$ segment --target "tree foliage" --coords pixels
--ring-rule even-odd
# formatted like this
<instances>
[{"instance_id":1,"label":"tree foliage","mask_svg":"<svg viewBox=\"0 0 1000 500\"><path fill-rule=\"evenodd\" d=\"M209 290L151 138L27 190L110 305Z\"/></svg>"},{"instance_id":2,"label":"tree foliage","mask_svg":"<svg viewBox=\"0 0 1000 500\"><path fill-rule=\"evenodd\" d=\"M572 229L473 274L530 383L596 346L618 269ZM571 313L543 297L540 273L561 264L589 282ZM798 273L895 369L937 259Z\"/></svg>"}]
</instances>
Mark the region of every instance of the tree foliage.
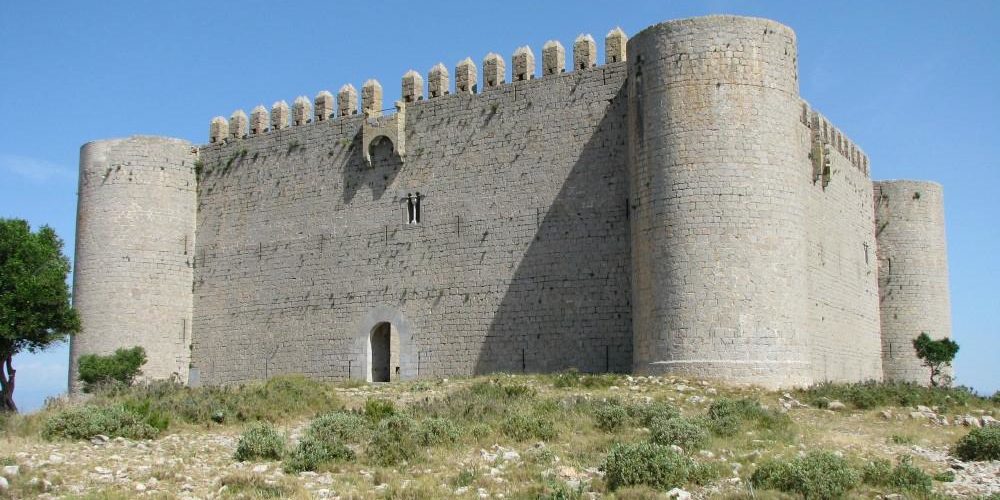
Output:
<instances>
[{"instance_id":1,"label":"tree foliage","mask_svg":"<svg viewBox=\"0 0 1000 500\"><path fill-rule=\"evenodd\" d=\"M948 338L944 338L939 340L933 340L924 332L913 340L913 345L918 356L930 370L930 382L933 387L938 387L942 382L939 378L945 368L950 366L952 361L960 348L957 343ZM945 380L944 385L950 385L949 381Z\"/></svg>"},{"instance_id":2,"label":"tree foliage","mask_svg":"<svg viewBox=\"0 0 1000 500\"><path fill-rule=\"evenodd\" d=\"M88 391L98 385L110 382L118 382L130 386L135 377L141 373L140 367L147 361L146 351L141 347L137 346L129 349L120 348L110 355L89 354L80 356L78 363L78 377L85 385L84 390Z\"/></svg>"},{"instance_id":3,"label":"tree foliage","mask_svg":"<svg viewBox=\"0 0 1000 500\"><path fill-rule=\"evenodd\" d=\"M24 350L35 352L63 339L67 334L79 331L80 325L77 314L70 305L70 294L66 281L70 268L69 260L62 254L63 243L52 228L43 226L33 233L25 220L0 218L0 412L17 411L13 399L16 372L12 362L14 355Z\"/></svg>"}]
</instances>

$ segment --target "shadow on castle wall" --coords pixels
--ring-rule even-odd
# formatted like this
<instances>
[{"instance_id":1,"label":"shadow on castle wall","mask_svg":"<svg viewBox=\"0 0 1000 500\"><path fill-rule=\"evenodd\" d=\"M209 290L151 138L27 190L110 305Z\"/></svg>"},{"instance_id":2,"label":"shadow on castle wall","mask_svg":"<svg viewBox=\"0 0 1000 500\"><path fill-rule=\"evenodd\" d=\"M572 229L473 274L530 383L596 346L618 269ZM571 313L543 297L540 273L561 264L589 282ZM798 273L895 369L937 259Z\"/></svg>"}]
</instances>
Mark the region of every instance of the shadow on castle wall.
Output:
<instances>
[{"instance_id":1,"label":"shadow on castle wall","mask_svg":"<svg viewBox=\"0 0 1000 500\"><path fill-rule=\"evenodd\" d=\"M538 212L537 231L517 267L483 340L474 368L475 373L506 372L552 372L574 368L582 372L629 372L632 367L630 238L627 205L625 90L624 85L609 102L592 136L587 140L553 202Z\"/></svg>"}]
</instances>

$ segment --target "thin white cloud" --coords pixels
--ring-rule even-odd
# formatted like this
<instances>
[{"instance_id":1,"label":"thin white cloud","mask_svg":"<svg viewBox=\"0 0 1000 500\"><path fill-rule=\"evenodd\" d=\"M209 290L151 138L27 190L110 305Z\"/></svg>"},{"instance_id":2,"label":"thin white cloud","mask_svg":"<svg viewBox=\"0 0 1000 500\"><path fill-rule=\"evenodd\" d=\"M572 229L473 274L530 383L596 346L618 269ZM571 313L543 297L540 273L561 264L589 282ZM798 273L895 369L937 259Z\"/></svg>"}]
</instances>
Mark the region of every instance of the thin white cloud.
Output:
<instances>
[{"instance_id":1,"label":"thin white cloud","mask_svg":"<svg viewBox=\"0 0 1000 500\"><path fill-rule=\"evenodd\" d=\"M53 181L67 181L74 180L76 176L76 170L43 160L16 155L0 154L0 172L11 174L21 177L31 182L38 183Z\"/></svg>"}]
</instances>

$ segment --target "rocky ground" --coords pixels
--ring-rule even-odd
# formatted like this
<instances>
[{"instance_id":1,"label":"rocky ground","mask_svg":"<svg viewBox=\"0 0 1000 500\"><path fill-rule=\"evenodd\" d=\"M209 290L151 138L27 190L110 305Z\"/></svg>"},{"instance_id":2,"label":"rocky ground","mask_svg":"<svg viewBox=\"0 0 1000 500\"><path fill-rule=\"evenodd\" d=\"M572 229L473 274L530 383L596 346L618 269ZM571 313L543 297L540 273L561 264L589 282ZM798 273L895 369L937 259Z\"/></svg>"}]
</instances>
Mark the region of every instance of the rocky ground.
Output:
<instances>
[{"instance_id":1,"label":"rocky ground","mask_svg":"<svg viewBox=\"0 0 1000 500\"><path fill-rule=\"evenodd\" d=\"M153 440L137 441L99 436L85 442L45 441L36 436L0 436L0 459L7 457L0 484L0 496L51 498L208 498L254 496L271 491L276 496L327 498L416 497L512 498L522 496L521 482L540 480L562 483L585 498L609 496L596 486L603 480L598 458L610 442L587 434L575 439L571 430L551 442L495 442L428 451L428 457L414 464L393 468L370 467L361 462L341 465L324 472L283 473L280 462L242 463L232 458L242 427L235 426L188 427ZM933 483L937 494L971 499L1000 493L1000 461L963 463L949 454L949 447L971 427L998 424L989 408L958 414L940 414L929 407L897 407L855 411L835 400L822 410L799 402L792 394L737 388L702 381L649 377L623 377L618 385L597 389L555 389L541 379L527 379L553 398L619 398L627 400L665 399L677 404L685 414L703 412L721 394L752 396L790 413L800 434L793 444L755 443L750 435L746 445L719 442L695 455L700 460L719 462L730 472L707 486L670 492L681 498L748 497L747 472L761 456L823 448L853 456L895 458L908 455L929 474L952 470L954 481ZM438 397L469 381L435 382L431 389L414 392L412 384L389 384L337 389L347 407L360 407L368 397L389 397L399 404ZM279 424L294 443L309 420L304 418ZM590 426L590 422L563 422L568 428ZM258 484L258 489L244 489L247 483ZM903 498L896 493L885 498Z\"/></svg>"}]
</instances>

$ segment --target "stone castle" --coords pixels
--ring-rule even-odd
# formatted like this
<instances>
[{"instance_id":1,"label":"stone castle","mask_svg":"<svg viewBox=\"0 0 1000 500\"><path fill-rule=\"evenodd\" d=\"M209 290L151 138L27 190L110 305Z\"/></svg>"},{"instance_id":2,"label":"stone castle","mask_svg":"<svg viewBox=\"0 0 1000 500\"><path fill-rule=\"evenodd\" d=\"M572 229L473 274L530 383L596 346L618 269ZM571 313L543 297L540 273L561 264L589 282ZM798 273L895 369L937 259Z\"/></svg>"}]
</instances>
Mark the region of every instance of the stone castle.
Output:
<instances>
[{"instance_id":1,"label":"stone castle","mask_svg":"<svg viewBox=\"0 0 1000 500\"><path fill-rule=\"evenodd\" d=\"M795 33L768 19L714 16L656 23L629 39L617 28L605 36L603 65L592 36L580 35L571 54L556 40L543 45L539 69L532 49L523 46L513 54L509 76L504 57L490 53L479 68L471 59L431 68L426 78L407 71L396 107L384 110L380 83L368 80L359 93L350 85L315 96L212 119L208 144L145 136L92 142L82 146L74 290L84 329L71 342L71 387L78 356L141 344L150 353L145 376L214 385L298 372L320 378L380 381L502 372L549 372L574 368L584 372L674 373L770 386L800 386L823 381L928 380L910 342L921 332L947 338L951 330L941 186L924 181L871 181L868 156L799 95Z\"/></svg>"}]
</instances>

